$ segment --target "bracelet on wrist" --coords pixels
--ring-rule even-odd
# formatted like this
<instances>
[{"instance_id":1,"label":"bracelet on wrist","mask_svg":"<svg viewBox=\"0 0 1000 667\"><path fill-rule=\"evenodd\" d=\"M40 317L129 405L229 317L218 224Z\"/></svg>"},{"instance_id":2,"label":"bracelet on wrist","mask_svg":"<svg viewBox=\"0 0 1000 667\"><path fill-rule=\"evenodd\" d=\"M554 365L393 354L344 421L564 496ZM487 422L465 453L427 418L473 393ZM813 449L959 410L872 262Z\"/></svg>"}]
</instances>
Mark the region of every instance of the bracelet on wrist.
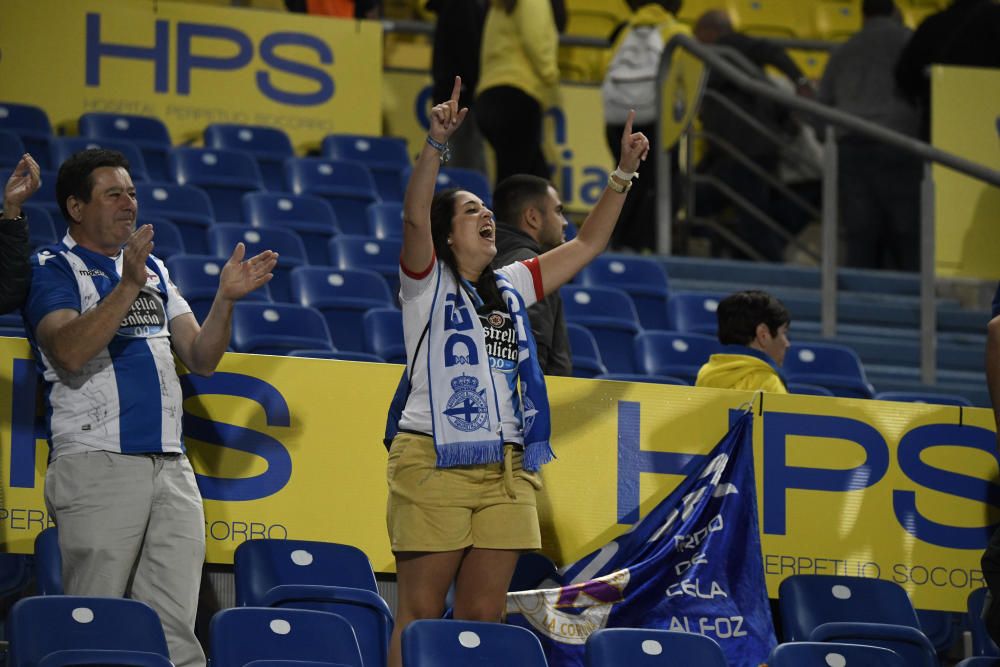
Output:
<instances>
[{"instance_id":1,"label":"bracelet on wrist","mask_svg":"<svg viewBox=\"0 0 1000 667\"><path fill-rule=\"evenodd\" d=\"M450 152L450 148L447 142L439 142L427 134L426 142L429 145L440 153L440 159L441 163L445 163L449 161L451 156Z\"/></svg>"},{"instance_id":2,"label":"bracelet on wrist","mask_svg":"<svg viewBox=\"0 0 1000 667\"><path fill-rule=\"evenodd\" d=\"M617 181L614 173L609 175L607 187L620 194L626 194L630 189L632 185L631 179L624 183Z\"/></svg>"},{"instance_id":3,"label":"bracelet on wrist","mask_svg":"<svg viewBox=\"0 0 1000 667\"><path fill-rule=\"evenodd\" d=\"M631 182L633 179L638 178L638 173L634 171L629 173L622 171L620 167L616 167L612 174L619 179L624 182Z\"/></svg>"}]
</instances>

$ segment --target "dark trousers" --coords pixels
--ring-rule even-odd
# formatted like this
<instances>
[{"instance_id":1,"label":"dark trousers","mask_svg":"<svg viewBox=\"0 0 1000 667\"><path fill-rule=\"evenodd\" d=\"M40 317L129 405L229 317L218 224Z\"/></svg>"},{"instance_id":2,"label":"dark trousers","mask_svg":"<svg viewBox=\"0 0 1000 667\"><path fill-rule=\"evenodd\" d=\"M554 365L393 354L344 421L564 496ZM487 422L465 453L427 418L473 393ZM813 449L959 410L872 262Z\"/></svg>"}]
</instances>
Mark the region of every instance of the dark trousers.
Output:
<instances>
[{"instance_id":1,"label":"dark trousers","mask_svg":"<svg viewBox=\"0 0 1000 667\"><path fill-rule=\"evenodd\" d=\"M838 160L839 210L846 246L845 265L853 267L913 271L919 271L920 187L923 169L919 160L883 144L858 138L845 138L838 143Z\"/></svg>"},{"instance_id":2,"label":"dark trousers","mask_svg":"<svg viewBox=\"0 0 1000 667\"><path fill-rule=\"evenodd\" d=\"M528 174L550 179L551 175L542 150L542 107L536 100L518 88L507 86L497 86L483 91L476 99L476 119L483 135L492 147L496 158L496 183L514 174Z\"/></svg>"}]
</instances>

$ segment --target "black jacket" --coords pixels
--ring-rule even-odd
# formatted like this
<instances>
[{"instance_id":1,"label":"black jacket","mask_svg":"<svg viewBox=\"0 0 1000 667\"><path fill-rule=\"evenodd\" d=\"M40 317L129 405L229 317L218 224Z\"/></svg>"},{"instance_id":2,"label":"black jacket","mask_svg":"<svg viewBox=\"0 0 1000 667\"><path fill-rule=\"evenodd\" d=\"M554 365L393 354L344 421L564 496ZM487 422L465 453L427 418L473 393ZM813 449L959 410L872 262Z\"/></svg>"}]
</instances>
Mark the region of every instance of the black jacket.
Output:
<instances>
[{"instance_id":1,"label":"black jacket","mask_svg":"<svg viewBox=\"0 0 1000 667\"><path fill-rule=\"evenodd\" d=\"M528 311L533 333L535 339L540 367L546 375L572 376L572 361L562 301L557 290L543 300L530 307ZM497 254L493 262L494 268L499 268L513 263L517 261L530 259L540 254L540 248L530 236L510 226L498 224L496 230L496 240Z\"/></svg>"},{"instance_id":2,"label":"black jacket","mask_svg":"<svg viewBox=\"0 0 1000 667\"><path fill-rule=\"evenodd\" d=\"M19 220L0 220L0 314L5 314L18 309L22 306L27 295L31 280L30 252L27 219L23 217Z\"/></svg>"}]
</instances>

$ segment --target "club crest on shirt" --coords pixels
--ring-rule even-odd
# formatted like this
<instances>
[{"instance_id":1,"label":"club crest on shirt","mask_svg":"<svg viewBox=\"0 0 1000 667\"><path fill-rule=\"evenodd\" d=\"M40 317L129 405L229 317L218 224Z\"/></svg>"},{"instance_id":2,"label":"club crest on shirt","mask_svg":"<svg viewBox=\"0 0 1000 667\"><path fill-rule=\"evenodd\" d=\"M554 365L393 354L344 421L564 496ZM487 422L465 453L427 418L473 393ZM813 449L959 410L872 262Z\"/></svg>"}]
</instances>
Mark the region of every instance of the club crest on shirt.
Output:
<instances>
[{"instance_id":1,"label":"club crest on shirt","mask_svg":"<svg viewBox=\"0 0 1000 667\"><path fill-rule=\"evenodd\" d=\"M454 391L447 403L446 408L443 413L454 428L464 432L472 432L481 428L489 430L490 426L487 405L485 399L486 389L478 390L479 379L464 374L451 380L451 385Z\"/></svg>"}]
</instances>

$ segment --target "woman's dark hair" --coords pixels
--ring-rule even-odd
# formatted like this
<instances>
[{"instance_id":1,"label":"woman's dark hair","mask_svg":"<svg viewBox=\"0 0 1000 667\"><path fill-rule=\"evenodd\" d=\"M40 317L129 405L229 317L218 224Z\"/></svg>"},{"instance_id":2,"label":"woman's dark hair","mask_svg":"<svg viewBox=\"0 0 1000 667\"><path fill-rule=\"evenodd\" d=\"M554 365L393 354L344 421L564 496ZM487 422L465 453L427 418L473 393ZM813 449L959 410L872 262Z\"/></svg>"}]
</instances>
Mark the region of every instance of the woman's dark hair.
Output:
<instances>
[{"instance_id":1,"label":"woman's dark hair","mask_svg":"<svg viewBox=\"0 0 1000 667\"><path fill-rule=\"evenodd\" d=\"M452 247L448 242L448 238L451 233L457 195L462 190L452 187L436 193L432 201L430 215L432 240L436 256L451 270L457 283L461 284L462 279ZM488 265L474 283L475 289L487 308L491 310L507 310L496 283L496 279L492 267Z\"/></svg>"},{"instance_id":2,"label":"woman's dark hair","mask_svg":"<svg viewBox=\"0 0 1000 667\"><path fill-rule=\"evenodd\" d=\"M790 323L790 314L783 304L776 298L765 292L757 290L749 290L735 293L720 301L716 312L718 324L718 339L723 344L747 345L755 339L757 326L763 322L768 328L772 336L776 336L781 326Z\"/></svg>"},{"instance_id":3,"label":"woman's dark hair","mask_svg":"<svg viewBox=\"0 0 1000 667\"><path fill-rule=\"evenodd\" d=\"M120 167L130 172L130 164L123 154L118 151L96 148L83 150L74 154L60 166L55 184L56 196L61 212L67 222L73 222L67 207L67 200L71 195L85 203L89 203L94 185L93 171L102 167Z\"/></svg>"}]
</instances>

